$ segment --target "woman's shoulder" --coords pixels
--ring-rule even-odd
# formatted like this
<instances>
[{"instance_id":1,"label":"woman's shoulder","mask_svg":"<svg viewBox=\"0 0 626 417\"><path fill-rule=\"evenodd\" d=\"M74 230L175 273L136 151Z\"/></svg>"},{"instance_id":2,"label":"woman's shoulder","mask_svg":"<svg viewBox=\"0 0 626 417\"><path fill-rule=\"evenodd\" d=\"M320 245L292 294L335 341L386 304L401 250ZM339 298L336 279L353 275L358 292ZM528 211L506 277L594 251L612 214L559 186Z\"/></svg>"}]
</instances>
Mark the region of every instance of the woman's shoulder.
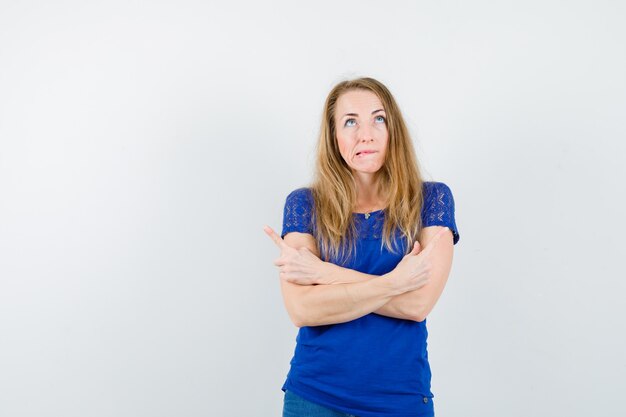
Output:
<instances>
[{"instance_id":1,"label":"woman's shoulder","mask_svg":"<svg viewBox=\"0 0 626 417\"><path fill-rule=\"evenodd\" d=\"M443 195L452 195L451 191L448 185L443 182L435 181L423 181L422 188L425 198L431 197L435 197ZM289 201L305 203L313 203L313 191L311 187L300 187L290 192L287 196L287 200Z\"/></svg>"},{"instance_id":2,"label":"woman's shoulder","mask_svg":"<svg viewBox=\"0 0 626 417\"><path fill-rule=\"evenodd\" d=\"M454 200L451 189L446 183L437 181L423 181L423 196L425 203L454 204Z\"/></svg>"},{"instance_id":3,"label":"woman's shoulder","mask_svg":"<svg viewBox=\"0 0 626 417\"><path fill-rule=\"evenodd\" d=\"M312 189L309 187L303 187L295 189L288 194L288 197L303 198L307 198L312 197Z\"/></svg>"},{"instance_id":4,"label":"woman's shoulder","mask_svg":"<svg viewBox=\"0 0 626 417\"><path fill-rule=\"evenodd\" d=\"M448 185L443 182L435 181L423 181L423 190L429 192L435 190L449 190L449 189Z\"/></svg>"},{"instance_id":5,"label":"woman's shoulder","mask_svg":"<svg viewBox=\"0 0 626 417\"><path fill-rule=\"evenodd\" d=\"M442 199L443 200L453 200L452 192L449 186L443 182L433 181L423 181L423 193L424 201L439 201L443 203Z\"/></svg>"},{"instance_id":6,"label":"woman's shoulder","mask_svg":"<svg viewBox=\"0 0 626 417\"><path fill-rule=\"evenodd\" d=\"M440 200L444 197L451 197L452 193L448 185L443 182L437 181L423 181L423 185L422 189L425 200ZM313 191L311 187L300 187L290 192L287 196L287 202L291 204L312 206L313 202Z\"/></svg>"},{"instance_id":7,"label":"woman's shoulder","mask_svg":"<svg viewBox=\"0 0 626 417\"><path fill-rule=\"evenodd\" d=\"M308 205L310 206L313 202L313 193L311 188L307 187L302 187L294 190L289 193L286 199L288 203L300 205Z\"/></svg>"},{"instance_id":8,"label":"woman's shoulder","mask_svg":"<svg viewBox=\"0 0 626 417\"><path fill-rule=\"evenodd\" d=\"M288 233L294 231L302 233L308 233L313 234L312 216L313 208L313 199L312 190L307 187L303 187L294 190L288 194L284 207L283 226L281 237L283 237Z\"/></svg>"},{"instance_id":9,"label":"woman's shoulder","mask_svg":"<svg viewBox=\"0 0 626 417\"><path fill-rule=\"evenodd\" d=\"M452 230L454 238L453 243L456 244L459 239L459 235L455 220L455 204L453 195L448 185L442 182L429 181L423 183L424 195L424 204L422 208L422 216L423 226L447 226Z\"/></svg>"},{"instance_id":10,"label":"woman's shoulder","mask_svg":"<svg viewBox=\"0 0 626 417\"><path fill-rule=\"evenodd\" d=\"M296 209L302 209L311 210L314 204L313 195L313 190L309 187L302 187L294 190L289 193L286 198L286 207L290 207Z\"/></svg>"}]
</instances>

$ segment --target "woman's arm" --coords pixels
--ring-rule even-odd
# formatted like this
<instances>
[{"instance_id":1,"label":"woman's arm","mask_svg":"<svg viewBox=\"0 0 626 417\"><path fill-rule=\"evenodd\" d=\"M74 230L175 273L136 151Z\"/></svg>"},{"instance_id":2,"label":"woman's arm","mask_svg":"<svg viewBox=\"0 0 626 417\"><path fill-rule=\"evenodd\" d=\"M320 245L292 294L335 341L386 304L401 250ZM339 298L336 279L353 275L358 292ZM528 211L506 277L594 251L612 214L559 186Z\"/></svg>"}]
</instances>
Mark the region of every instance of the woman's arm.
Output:
<instances>
[{"instance_id":1,"label":"woman's arm","mask_svg":"<svg viewBox=\"0 0 626 417\"><path fill-rule=\"evenodd\" d=\"M453 256L453 235L451 231L441 237L431 254L433 258L432 264L431 280L421 288L398 295L374 312L385 316L416 321L423 321L434 307L445 287L451 268ZM330 284L364 282L377 276L363 273L348 268L344 268L331 263L324 263L324 282ZM430 226L422 229L418 240L423 243L424 248L440 231L443 226ZM394 274L395 270L389 273Z\"/></svg>"},{"instance_id":2,"label":"woman's arm","mask_svg":"<svg viewBox=\"0 0 626 417\"><path fill-rule=\"evenodd\" d=\"M430 281L421 288L400 294L390 299L383 305L372 312L394 318L417 321L423 321L432 310L444 289L450 272L454 245L452 232L443 232L444 234L431 253L432 269ZM284 237L290 241L290 246L297 248L305 247L311 252L311 256L315 256L317 273L311 275L310 279L316 283L337 285L363 283L380 277L376 275L367 274L348 268L344 268L329 262L319 261L315 239L312 235L301 233L291 233ZM422 229L419 239L425 248L441 230L442 226L431 226ZM399 272L395 270L383 277L390 279ZM307 287L310 285L300 285L300 287ZM318 285L315 287L323 287L326 285ZM288 237L294 234L298 237Z\"/></svg>"},{"instance_id":3,"label":"woman's arm","mask_svg":"<svg viewBox=\"0 0 626 417\"><path fill-rule=\"evenodd\" d=\"M418 289L401 294L395 297L374 313L397 318L403 318L416 321L423 321L430 313L444 290L451 268L453 256L453 233L450 231L445 233L439 239L437 244L431 252L432 260L432 267L430 279L424 286ZM438 226L430 226L422 229L419 240L426 247L439 232L444 227Z\"/></svg>"},{"instance_id":4,"label":"woman's arm","mask_svg":"<svg viewBox=\"0 0 626 417\"><path fill-rule=\"evenodd\" d=\"M281 280L281 289L286 308L292 321L297 327L308 326L315 326L347 322L359 318L377 310L395 296L401 294L400 290L395 289L386 277L377 277L360 283L328 285L300 285Z\"/></svg>"},{"instance_id":5,"label":"woman's arm","mask_svg":"<svg viewBox=\"0 0 626 417\"><path fill-rule=\"evenodd\" d=\"M423 255L418 259L415 251L406 256L392 272L381 277L362 273L319 260L316 243L312 235L304 233L288 233L283 241L269 227L265 231L285 253L274 263L281 268L281 287L286 307L293 322L298 326L328 324L349 321L372 312L392 317L419 321L421 311L416 308L415 298L425 298L421 293L392 302L404 293L408 294L425 285L432 272L437 270L432 261L437 258L435 251L437 247L436 240L440 238L439 230L435 230L429 240ZM290 281L295 274L300 285ZM330 285L312 285L317 282L323 282Z\"/></svg>"},{"instance_id":6,"label":"woman's arm","mask_svg":"<svg viewBox=\"0 0 626 417\"><path fill-rule=\"evenodd\" d=\"M358 282L330 285L301 285L290 282L285 279L280 280L283 299L290 318L297 327L322 325L346 322L361 317L374 311L389 301L392 297L400 294L406 290L399 287L396 280L392 280L384 276ZM293 232L286 235L284 241L273 232L266 229L267 233L283 251L288 250L295 251L303 249L317 251L313 237L309 234Z\"/></svg>"}]
</instances>

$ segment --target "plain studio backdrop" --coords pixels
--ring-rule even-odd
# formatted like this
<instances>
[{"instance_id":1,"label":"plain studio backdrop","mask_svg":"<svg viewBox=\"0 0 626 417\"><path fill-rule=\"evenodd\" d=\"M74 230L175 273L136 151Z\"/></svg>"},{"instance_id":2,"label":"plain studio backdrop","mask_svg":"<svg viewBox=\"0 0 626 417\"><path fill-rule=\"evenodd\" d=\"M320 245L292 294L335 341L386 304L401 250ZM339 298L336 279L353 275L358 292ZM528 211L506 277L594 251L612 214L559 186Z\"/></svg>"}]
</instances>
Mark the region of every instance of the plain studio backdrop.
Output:
<instances>
[{"instance_id":1,"label":"plain studio backdrop","mask_svg":"<svg viewBox=\"0 0 626 417\"><path fill-rule=\"evenodd\" d=\"M333 85L344 78L369 75L385 83L395 96L408 123L426 179L445 182L453 192L460 235L447 288L428 320L432 384L438 417L624 416L626 379L624 232L626 125L626 8L621 1L318 1L314 2L110 1L0 1L0 417L280 416L283 386L298 333L284 310L274 261L279 251L261 230L266 223L279 231L287 193L310 183L323 101Z\"/></svg>"}]
</instances>

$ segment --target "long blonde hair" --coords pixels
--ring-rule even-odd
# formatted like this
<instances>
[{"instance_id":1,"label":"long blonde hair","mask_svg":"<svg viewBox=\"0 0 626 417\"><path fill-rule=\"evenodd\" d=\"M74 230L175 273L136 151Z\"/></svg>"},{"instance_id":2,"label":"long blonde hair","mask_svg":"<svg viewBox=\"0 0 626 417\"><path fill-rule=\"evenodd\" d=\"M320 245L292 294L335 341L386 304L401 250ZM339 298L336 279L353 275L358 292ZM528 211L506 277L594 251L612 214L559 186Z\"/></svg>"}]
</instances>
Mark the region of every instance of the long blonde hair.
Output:
<instances>
[{"instance_id":1,"label":"long blonde hair","mask_svg":"<svg viewBox=\"0 0 626 417\"><path fill-rule=\"evenodd\" d=\"M331 256L336 259L342 258L342 263L355 252L356 228L352 214L357 202L356 185L352 172L341 156L336 137L335 110L338 97L351 90L367 90L373 92L380 100L387 115L388 141L386 156L383 167L376 173L375 180L378 186L378 193L387 201L381 248L383 244L392 252L396 252L397 242L391 237L397 229L406 240L406 252L410 251L421 229L421 211L423 203L422 188L423 182L412 142L403 118L394 98L383 84L373 78L360 78L341 82L331 90L326 100L324 107L317 150L315 177L312 187L315 208L314 219L314 230L322 258L328 260Z\"/></svg>"}]
</instances>

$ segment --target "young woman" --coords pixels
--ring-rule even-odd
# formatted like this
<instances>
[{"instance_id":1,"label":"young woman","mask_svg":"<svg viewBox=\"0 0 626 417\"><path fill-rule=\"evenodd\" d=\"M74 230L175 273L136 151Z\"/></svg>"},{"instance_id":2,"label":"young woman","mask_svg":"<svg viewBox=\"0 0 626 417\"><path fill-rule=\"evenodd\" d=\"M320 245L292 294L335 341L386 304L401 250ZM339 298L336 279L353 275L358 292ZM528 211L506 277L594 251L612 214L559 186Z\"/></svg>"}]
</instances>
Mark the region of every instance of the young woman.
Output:
<instances>
[{"instance_id":1,"label":"young woman","mask_svg":"<svg viewBox=\"0 0 626 417\"><path fill-rule=\"evenodd\" d=\"M451 267L454 245L460 240L454 217L454 202L451 190L442 182L423 182L409 134L394 98L383 84L370 77L340 82L330 91L325 104L318 147L315 182L308 188L300 188L290 193L286 200L281 237L266 225L265 231L282 251L274 264L278 267L283 298L288 314L299 330L290 370L282 389L285 393L283 417L323 416L400 417L434 416L430 385L431 373L428 361L426 319L444 289Z\"/></svg>"}]
</instances>

